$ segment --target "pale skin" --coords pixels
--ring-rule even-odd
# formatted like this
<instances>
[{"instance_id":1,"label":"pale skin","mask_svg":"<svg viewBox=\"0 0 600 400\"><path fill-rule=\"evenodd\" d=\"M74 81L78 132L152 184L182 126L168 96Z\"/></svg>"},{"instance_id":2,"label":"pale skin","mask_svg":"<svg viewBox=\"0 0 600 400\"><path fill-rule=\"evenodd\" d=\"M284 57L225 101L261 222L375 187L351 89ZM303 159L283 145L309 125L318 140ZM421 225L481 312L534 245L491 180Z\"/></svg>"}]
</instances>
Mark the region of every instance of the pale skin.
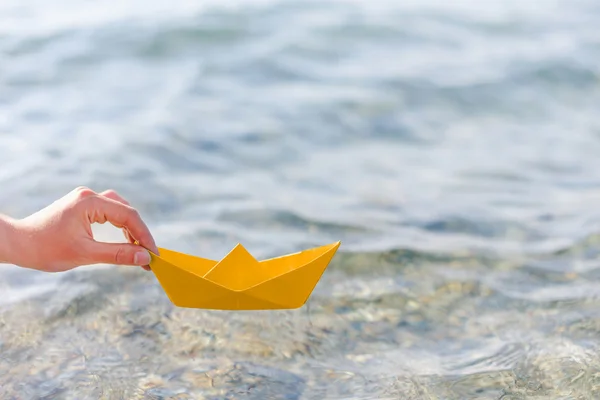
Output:
<instances>
[{"instance_id":1,"label":"pale skin","mask_svg":"<svg viewBox=\"0 0 600 400\"><path fill-rule=\"evenodd\" d=\"M149 271L150 255L148 250L158 255L158 250L148 228L141 218L137 210L116 192L112 190L97 193L86 187L79 187L43 209L23 219L16 219L0 214L0 263L7 263L26 268L49 272L62 272L81 266L102 263L120 265L140 266ZM103 224L107 222L122 229L128 243L105 243L94 240L91 227L93 223Z\"/></svg>"}]
</instances>

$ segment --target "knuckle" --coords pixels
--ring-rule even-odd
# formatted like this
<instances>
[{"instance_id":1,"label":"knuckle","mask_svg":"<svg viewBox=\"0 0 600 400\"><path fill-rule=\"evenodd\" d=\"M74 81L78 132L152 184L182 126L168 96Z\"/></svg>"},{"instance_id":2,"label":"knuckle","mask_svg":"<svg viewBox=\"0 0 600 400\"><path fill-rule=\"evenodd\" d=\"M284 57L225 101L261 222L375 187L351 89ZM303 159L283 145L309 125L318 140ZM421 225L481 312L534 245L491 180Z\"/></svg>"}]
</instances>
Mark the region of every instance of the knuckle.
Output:
<instances>
[{"instance_id":1,"label":"knuckle","mask_svg":"<svg viewBox=\"0 0 600 400\"><path fill-rule=\"evenodd\" d=\"M109 189L102 191L100 194L107 197L115 199L117 199L121 202L127 204L129 204L119 193L117 190L113 189Z\"/></svg>"},{"instance_id":2,"label":"knuckle","mask_svg":"<svg viewBox=\"0 0 600 400\"><path fill-rule=\"evenodd\" d=\"M121 198L121 197L117 191L113 189L110 189L103 191L101 194L110 198Z\"/></svg>"},{"instance_id":3,"label":"knuckle","mask_svg":"<svg viewBox=\"0 0 600 400\"><path fill-rule=\"evenodd\" d=\"M125 249L124 247L118 247L115 253L114 254L114 263L117 264L125 264L129 262L129 254Z\"/></svg>"},{"instance_id":4,"label":"knuckle","mask_svg":"<svg viewBox=\"0 0 600 400\"><path fill-rule=\"evenodd\" d=\"M101 193L100 192L101 195L110 197L113 196L113 197L117 195L117 193L116 191L112 189L108 189Z\"/></svg>"},{"instance_id":5,"label":"knuckle","mask_svg":"<svg viewBox=\"0 0 600 400\"><path fill-rule=\"evenodd\" d=\"M141 218L140 214L138 210L132 207L128 207L128 216L133 220L138 220Z\"/></svg>"},{"instance_id":6,"label":"knuckle","mask_svg":"<svg viewBox=\"0 0 600 400\"><path fill-rule=\"evenodd\" d=\"M90 190L87 186L80 186L76 187L73 191L73 192L78 193Z\"/></svg>"},{"instance_id":7,"label":"knuckle","mask_svg":"<svg viewBox=\"0 0 600 400\"><path fill-rule=\"evenodd\" d=\"M95 192L87 187L83 186L77 187L74 191L78 199L83 199L91 197L95 195Z\"/></svg>"}]
</instances>

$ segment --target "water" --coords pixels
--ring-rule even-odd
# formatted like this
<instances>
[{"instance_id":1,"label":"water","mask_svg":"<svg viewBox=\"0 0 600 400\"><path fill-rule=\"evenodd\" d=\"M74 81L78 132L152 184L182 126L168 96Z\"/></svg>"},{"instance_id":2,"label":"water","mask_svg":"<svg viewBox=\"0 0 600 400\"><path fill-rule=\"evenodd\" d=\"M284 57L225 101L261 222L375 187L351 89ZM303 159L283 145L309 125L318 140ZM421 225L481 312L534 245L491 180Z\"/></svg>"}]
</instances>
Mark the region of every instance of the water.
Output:
<instances>
[{"instance_id":1,"label":"water","mask_svg":"<svg viewBox=\"0 0 600 400\"><path fill-rule=\"evenodd\" d=\"M342 239L342 247L305 308L294 311L234 313L174 309L151 274L136 268L101 266L52 275L1 266L0 395L3 399L199 399L592 399L600 396L600 244L600 118L596 117L600 96L600 8L594 0L519 2L515 0L449 3L433 2L294 1L182 2L128 0L109 4L79 1L7 0L0 5L0 211L16 217L26 216L81 184L97 190L116 189L142 212L160 246L219 259L239 241L261 259ZM109 240L120 240L119 232L104 227L96 231Z\"/></svg>"}]
</instances>

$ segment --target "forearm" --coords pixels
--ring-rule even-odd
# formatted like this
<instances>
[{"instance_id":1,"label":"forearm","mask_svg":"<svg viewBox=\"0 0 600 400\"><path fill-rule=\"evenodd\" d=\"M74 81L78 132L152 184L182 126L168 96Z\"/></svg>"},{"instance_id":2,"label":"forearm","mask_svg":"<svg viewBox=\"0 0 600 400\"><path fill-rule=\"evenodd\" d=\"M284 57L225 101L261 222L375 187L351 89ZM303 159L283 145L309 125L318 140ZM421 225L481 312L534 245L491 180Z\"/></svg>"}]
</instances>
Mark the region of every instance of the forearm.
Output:
<instances>
[{"instance_id":1,"label":"forearm","mask_svg":"<svg viewBox=\"0 0 600 400\"><path fill-rule=\"evenodd\" d=\"M14 263L14 251L17 246L15 220L4 215L0 214L0 263Z\"/></svg>"}]
</instances>

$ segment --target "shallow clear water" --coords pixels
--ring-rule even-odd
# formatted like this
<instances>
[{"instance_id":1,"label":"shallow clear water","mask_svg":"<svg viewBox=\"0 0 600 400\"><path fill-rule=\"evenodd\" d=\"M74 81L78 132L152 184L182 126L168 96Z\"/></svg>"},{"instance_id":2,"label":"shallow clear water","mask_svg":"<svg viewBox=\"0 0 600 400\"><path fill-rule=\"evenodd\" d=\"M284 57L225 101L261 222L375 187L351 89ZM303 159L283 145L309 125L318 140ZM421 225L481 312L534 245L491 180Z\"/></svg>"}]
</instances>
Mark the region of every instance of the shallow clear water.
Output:
<instances>
[{"instance_id":1,"label":"shallow clear water","mask_svg":"<svg viewBox=\"0 0 600 400\"><path fill-rule=\"evenodd\" d=\"M0 270L0 397L4 399L160 398L347 399L591 399L600 397L600 118L596 115L600 100L600 6L594 0L521 2L506 0L443 5L439 2L285 1L174 2L129 0L108 4L78 1L7 0L0 4L0 211L17 217L29 214L81 184L97 190L116 188L142 212L161 246L218 260L239 241L261 259L341 239L343 245L305 308L293 311L238 313L174 309L151 273L135 268L86 268L52 276L3 265ZM100 230L109 240L120 240L114 230Z\"/></svg>"}]
</instances>

